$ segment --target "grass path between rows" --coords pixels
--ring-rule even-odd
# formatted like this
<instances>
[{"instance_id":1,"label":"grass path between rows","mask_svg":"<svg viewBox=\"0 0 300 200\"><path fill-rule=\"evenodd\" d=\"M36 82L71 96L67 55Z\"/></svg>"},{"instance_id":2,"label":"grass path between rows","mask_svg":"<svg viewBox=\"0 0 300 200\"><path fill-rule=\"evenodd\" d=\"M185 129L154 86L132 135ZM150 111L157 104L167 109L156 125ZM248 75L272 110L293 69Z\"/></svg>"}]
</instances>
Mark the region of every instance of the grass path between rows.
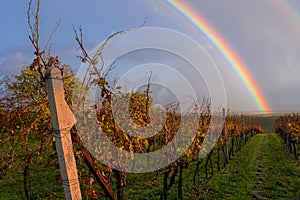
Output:
<instances>
[{"instance_id":1,"label":"grass path between rows","mask_svg":"<svg viewBox=\"0 0 300 200\"><path fill-rule=\"evenodd\" d=\"M228 166L214 177L208 180L203 184L198 186L197 191L197 198L202 199L300 199L300 168L299 161L294 160L285 150L281 140L278 135L272 133L270 134L259 134L253 137L229 163Z\"/></svg>"}]
</instances>

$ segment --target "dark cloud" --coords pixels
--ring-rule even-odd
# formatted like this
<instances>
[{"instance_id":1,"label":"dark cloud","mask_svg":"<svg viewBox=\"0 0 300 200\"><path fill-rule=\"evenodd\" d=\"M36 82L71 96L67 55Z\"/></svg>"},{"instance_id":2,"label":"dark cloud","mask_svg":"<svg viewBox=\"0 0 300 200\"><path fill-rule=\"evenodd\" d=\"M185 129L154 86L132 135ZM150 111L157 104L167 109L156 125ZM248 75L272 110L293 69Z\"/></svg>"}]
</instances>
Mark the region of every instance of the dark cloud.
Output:
<instances>
[{"instance_id":1,"label":"dark cloud","mask_svg":"<svg viewBox=\"0 0 300 200\"><path fill-rule=\"evenodd\" d=\"M300 19L295 15L296 9L300 9L299 1L291 0L287 3L295 3L294 11L281 7L285 1L270 1L253 0L247 1L233 0L219 1L215 0L203 1L185 0L189 5L203 16L231 46L248 67L248 69L266 97L272 108L276 110L291 108L300 109L300 96L298 87L300 83L300 36ZM41 21L42 36L50 34L57 20L62 17L62 23L55 35L52 54L60 57L62 63L70 64L75 71L80 67L81 63L77 56L81 54L75 41L72 25L83 24L84 40L94 43L87 46L87 50L91 49L103 40L113 31L137 27L147 18L145 26L170 28L184 33L206 44L212 45L201 31L169 4L163 1L146 1L131 0L132 6L123 6L127 2L117 3L112 1L102 4L96 1L83 8L81 4L74 3L73 7L67 13L65 8L69 7L69 3L60 3L59 9L53 1L43 4L49 10L56 10L55 14L47 11ZM15 24L10 27L25 27L9 21L6 29L10 31L3 35L1 45L3 46L0 52L0 76L18 73L21 66L29 64L34 56L32 47L27 39L21 40L18 34L25 35L21 30L10 30L9 24ZM212 55L223 77L228 100L228 106L237 110L251 109L252 110L259 109L251 94L236 72L219 52ZM16 46L6 49L12 43L19 44L30 44L26 46ZM162 57L157 60L163 64L166 58ZM175 66L177 65L167 60L166 64ZM147 57L139 57L140 60L147 60ZM170 39L175 46L177 43ZM218 50L213 45L213 50ZM281 12L285 9L285 13Z\"/></svg>"},{"instance_id":2,"label":"dark cloud","mask_svg":"<svg viewBox=\"0 0 300 200\"><path fill-rule=\"evenodd\" d=\"M194 4L193 8L197 9L217 30L222 36L227 41L246 64L250 72L267 99L269 103L274 110L295 109L300 109L300 93L298 87L300 84L300 58L299 54L300 50L300 38L299 36L300 20L293 15L292 10L287 10L291 13L282 13L276 2L255 0L249 1L230 0L228 1L200 1ZM227 85L229 103L235 101L238 94L230 89L235 87L227 81L231 76L225 76L225 85ZM237 105L236 101L233 105ZM226 70L231 70L230 67Z\"/></svg>"}]
</instances>

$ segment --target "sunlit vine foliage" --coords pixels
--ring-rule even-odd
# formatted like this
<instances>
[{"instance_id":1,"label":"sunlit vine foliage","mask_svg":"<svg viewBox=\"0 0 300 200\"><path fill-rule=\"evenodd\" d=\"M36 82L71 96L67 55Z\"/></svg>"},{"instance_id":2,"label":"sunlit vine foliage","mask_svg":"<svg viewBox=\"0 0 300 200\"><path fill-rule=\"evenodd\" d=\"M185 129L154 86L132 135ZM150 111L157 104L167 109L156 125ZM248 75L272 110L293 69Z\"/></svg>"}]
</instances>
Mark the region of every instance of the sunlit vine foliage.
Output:
<instances>
[{"instance_id":1,"label":"sunlit vine foliage","mask_svg":"<svg viewBox=\"0 0 300 200\"><path fill-rule=\"evenodd\" d=\"M298 157L299 152L300 134L300 115L295 113L291 115L282 116L277 119L275 123L275 131L282 137L288 151L292 153L293 152L295 158L297 159Z\"/></svg>"}]
</instances>

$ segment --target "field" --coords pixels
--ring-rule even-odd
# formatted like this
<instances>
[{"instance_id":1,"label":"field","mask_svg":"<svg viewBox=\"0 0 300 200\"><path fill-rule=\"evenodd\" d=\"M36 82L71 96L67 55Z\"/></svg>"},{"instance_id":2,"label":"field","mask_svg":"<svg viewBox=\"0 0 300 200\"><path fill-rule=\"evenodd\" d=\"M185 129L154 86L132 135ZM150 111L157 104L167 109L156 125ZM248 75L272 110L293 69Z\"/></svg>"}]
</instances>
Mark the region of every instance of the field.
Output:
<instances>
[{"instance_id":1,"label":"field","mask_svg":"<svg viewBox=\"0 0 300 200\"><path fill-rule=\"evenodd\" d=\"M300 171L299 162L297 162L286 153L283 145L278 135L272 134L260 134L255 136L251 140L238 154L223 171L207 181L205 185L207 191L199 189L199 191L204 199L219 199L223 198L234 199L300 199Z\"/></svg>"},{"instance_id":2,"label":"field","mask_svg":"<svg viewBox=\"0 0 300 200\"><path fill-rule=\"evenodd\" d=\"M193 185L193 174L195 169L195 165L191 166L184 171L183 182L183 195L184 199L300 199L300 169L299 162L286 152L281 139L277 134L271 134L257 134L230 160L228 165L219 172L217 171L215 163L213 163L214 167L215 175L208 178L205 177L204 164L201 165L196 185ZM31 191L33 199L64 199L62 187L60 184L59 169L50 167L45 169L32 165L31 174ZM162 191L162 175L157 176L154 172L144 174L127 174L126 179L126 184L124 188L124 199L159 199ZM21 169L0 178L0 199L24 199L25 197L23 190L23 171ZM174 186L168 193L169 199L177 199L177 180L175 180ZM214 156L213 161L217 159Z\"/></svg>"}]
</instances>

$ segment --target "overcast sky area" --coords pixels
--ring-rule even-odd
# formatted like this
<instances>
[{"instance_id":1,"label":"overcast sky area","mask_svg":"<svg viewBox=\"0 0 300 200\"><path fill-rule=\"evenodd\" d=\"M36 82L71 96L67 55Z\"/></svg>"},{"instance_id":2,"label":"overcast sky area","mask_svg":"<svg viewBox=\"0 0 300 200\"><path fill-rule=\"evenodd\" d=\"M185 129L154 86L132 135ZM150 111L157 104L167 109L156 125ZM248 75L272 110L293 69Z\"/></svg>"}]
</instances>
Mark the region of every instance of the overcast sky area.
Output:
<instances>
[{"instance_id":1,"label":"overcast sky area","mask_svg":"<svg viewBox=\"0 0 300 200\"><path fill-rule=\"evenodd\" d=\"M249 0L245 1L235 0L218 1L214 0L185 0L189 5L202 15L205 19L230 45L245 63L257 84L260 88L273 112L290 111L300 111L300 2L296 0ZM255 112L261 112L246 86L230 65L201 31L163 0L93 0L87 1L69 0L61 1L57 0L47 1L41 0L40 23L41 44L45 43L59 20L61 22L52 40L52 54L59 56L62 63L69 64L76 73L82 63L76 56L80 55L73 30L73 26L78 27L82 24L84 40L87 50L91 50L105 39L112 33L120 30L136 28L140 26L167 28L185 34L201 44L210 54L218 69L224 82L227 103L227 107L234 111ZM30 33L27 21L27 13L28 1L10 0L1 1L0 14L1 33L0 42L0 76L18 74L22 66L29 64L34 57L33 52L34 50L28 38ZM156 51L153 55L157 56L158 60L148 59L149 55L144 54L145 62L154 62L173 66L179 73L186 74L190 66L184 66L182 60L174 63L176 59L172 59L173 63L164 60L169 56L159 56ZM141 57L142 51L135 56L131 54L119 63L125 63ZM178 41L172 37L168 40L180 49L185 48L184 45L178 45ZM126 73L123 67L115 77ZM197 81L192 79L191 83L194 88ZM207 88L203 88L205 94L207 94ZM183 68L178 67L178 63L182 64ZM190 51L188 46L185 51ZM203 84L203 79L199 83ZM133 39L127 42L131 43Z\"/></svg>"}]
</instances>

